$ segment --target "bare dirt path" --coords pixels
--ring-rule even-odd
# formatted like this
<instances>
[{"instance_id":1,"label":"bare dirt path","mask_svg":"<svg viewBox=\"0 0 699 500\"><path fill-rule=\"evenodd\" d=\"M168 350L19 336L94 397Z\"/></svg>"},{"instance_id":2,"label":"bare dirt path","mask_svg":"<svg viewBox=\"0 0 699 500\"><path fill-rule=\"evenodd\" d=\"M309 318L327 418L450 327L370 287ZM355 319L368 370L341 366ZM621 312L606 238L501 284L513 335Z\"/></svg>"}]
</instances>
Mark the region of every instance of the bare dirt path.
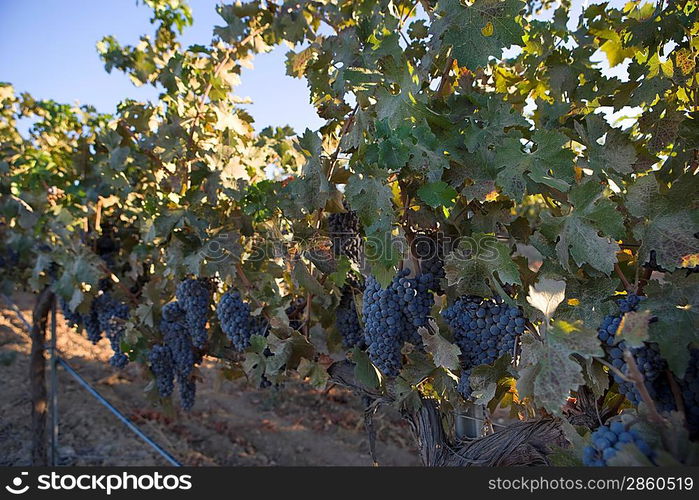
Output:
<instances>
[{"instance_id":1,"label":"bare dirt path","mask_svg":"<svg viewBox=\"0 0 699 500\"><path fill-rule=\"evenodd\" d=\"M106 339L94 346L80 334L65 326L59 312L58 348L66 359L111 402L185 465L371 465L361 406L356 396L336 387L325 393L319 392L300 382L292 382L282 389L254 389L243 381L221 381L215 362L206 360L200 369L204 380L198 384L196 404L191 412L167 411L148 400L144 391L145 381L134 363L123 370L115 370L107 362L111 353ZM67 465L166 465L163 460L85 391L64 370L59 369L60 453L62 462ZM0 352L9 363L0 365L0 465L28 465L30 453L28 358L30 346L26 331L14 312L3 303L0 307ZM407 427L396 414L382 412L376 418L378 459L381 465L418 465L417 459ZM27 319L31 319L32 295L20 294L13 298Z\"/></svg>"}]
</instances>

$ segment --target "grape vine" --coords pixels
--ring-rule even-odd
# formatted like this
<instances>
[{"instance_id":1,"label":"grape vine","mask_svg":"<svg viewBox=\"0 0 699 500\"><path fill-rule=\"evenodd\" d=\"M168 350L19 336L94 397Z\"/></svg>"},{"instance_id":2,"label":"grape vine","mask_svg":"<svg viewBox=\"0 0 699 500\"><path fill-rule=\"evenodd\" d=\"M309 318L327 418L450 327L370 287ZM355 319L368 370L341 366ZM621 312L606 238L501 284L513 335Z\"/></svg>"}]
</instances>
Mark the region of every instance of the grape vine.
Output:
<instances>
[{"instance_id":1,"label":"grape vine","mask_svg":"<svg viewBox=\"0 0 699 500\"><path fill-rule=\"evenodd\" d=\"M185 1L151 0L153 33L131 46L108 36L97 44L105 67L161 94L153 103L127 99L104 115L91 106L64 105L0 82L0 291L9 297L16 291L53 292L68 323L83 328L93 344L106 337L113 351L111 365L145 364L154 401L179 393L180 407L192 410L205 356L221 369L244 374L253 386L282 386L288 378L303 380L322 392L349 365L375 407L391 403L409 420L418 407L438 411L437 422L468 405L481 405L486 414L507 406L509 423L527 424L545 416L558 423L577 410L590 431L565 448L568 459L598 466L638 458L624 444L634 445L649 462L686 464L699 454L666 443L693 443L699 436L697 371L699 360L699 249L697 124L699 11L691 0L647 4L631 0L622 7L514 0L325 2L219 4L220 22L209 45L186 46L180 35L193 20ZM257 55L285 45L287 75L304 80L322 125L317 130L270 127L259 130L235 89L243 67ZM460 464L464 443L449 442L451 432L439 432L441 460ZM623 67L629 78L618 78L616 67ZM542 450L546 460L562 459Z\"/></svg>"}]
</instances>

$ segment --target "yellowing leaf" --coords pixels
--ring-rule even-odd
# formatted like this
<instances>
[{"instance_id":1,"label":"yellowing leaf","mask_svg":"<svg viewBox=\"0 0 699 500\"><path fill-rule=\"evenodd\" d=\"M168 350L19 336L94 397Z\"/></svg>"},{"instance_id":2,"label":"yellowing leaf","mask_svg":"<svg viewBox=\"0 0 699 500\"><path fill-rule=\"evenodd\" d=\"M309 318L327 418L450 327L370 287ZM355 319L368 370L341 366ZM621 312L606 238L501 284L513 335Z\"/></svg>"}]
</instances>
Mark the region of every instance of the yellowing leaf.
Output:
<instances>
[{"instance_id":1,"label":"yellowing leaf","mask_svg":"<svg viewBox=\"0 0 699 500\"><path fill-rule=\"evenodd\" d=\"M680 267L685 268L693 268L699 265L699 253L694 253L696 254L692 254L686 255L681 257Z\"/></svg>"},{"instance_id":2,"label":"yellowing leaf","mask_svg":"<svg viewBox=\"0 0 699 500\"><path fill-rule=\"evenodd\" d=\"M489 20L486 24L481 30L481 32L485 37L489 37L493 35L494 33L494 28L493 24Z\"/></svg>"}]
</instances>

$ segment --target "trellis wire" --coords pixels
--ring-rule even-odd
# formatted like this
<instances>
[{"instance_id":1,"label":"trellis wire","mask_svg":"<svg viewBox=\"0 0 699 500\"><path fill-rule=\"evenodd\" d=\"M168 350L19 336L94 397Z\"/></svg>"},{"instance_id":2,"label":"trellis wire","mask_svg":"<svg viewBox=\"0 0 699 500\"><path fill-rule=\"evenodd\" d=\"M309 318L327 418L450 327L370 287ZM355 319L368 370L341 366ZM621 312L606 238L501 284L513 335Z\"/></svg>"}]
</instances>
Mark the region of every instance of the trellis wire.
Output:
<instances>
[{"instance_id":1,"label":"trellis wire","mask_svg":"<svg viewBox=\"0 0 699 500\"><path fill-rule=\"evenodd\" d=\"M170 453L161 447L132 422L115 407L80 375L66 360L57 355L57 362L86 390L113 414L123 423L152 448L162 456L171 465L179 467L182 464L174 458Z\"/></svg>"}]
</instances>

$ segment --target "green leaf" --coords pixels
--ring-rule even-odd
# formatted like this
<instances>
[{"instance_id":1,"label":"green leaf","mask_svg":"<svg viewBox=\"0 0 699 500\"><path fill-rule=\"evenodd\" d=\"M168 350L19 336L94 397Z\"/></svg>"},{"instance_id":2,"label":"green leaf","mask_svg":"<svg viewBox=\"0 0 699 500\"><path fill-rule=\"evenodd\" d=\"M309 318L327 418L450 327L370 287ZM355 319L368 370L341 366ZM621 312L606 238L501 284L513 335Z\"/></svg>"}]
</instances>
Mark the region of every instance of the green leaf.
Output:
<instances>
[{"instance_id":1,"label":"green leaf","mask_svg":"<svg viewBox=\"0 0 699 500\"><path fill-rule=\"evenodd\" d=\"M443 36L443 41L453 46L452 54L460 65L471 70L487 65L489 57L501 58L503 49L511 45L521 45L523 32L522 28L516 19L525 4L519 0L476 0L472 5L465 5L457 0L442 0L436 9L447 14L445 20L448 26Z\"/></svg>"},{"instance_id":2,"label":"green leaf","mask_svg":"<svg viewBox=\"0 0 699 500\"><path fill-rule=\"evenodd\" d=\"M322 146L321 138L315 133L307 129L299 139L296 147L306 159L302 172L302 176L292 181L287 187L295 204L301 212L310 213L316 209L324 207L331 193L330 185L321 162Z\"/></svg>"},{"instance_id":3,"label":"green leaf","mask_svg":"<svg viewBox=\"0 0 699 500\"><path fill-rule=\"evenodd\" d=\"M270 351L275 355L267 360L267 364L273 364L275 370L267 370L275 375L283 366L287 369L296 369L303 359L313 359L315 353L315 349L311 343L298 331L293 331L289 337L285 339L280 339L273 335L268 336L268 344Z\"/></svg>"},{"instance_id":4,"label":"green leaf","mask_svg":"<svg viewBox=\"0 0 699 500\"><path fill-rule=\"evenodd\" d=\"M310 293L317 296L321 296L325 294L325 291L323 287L316 278L311 275L306 265L303 261L299 260L295 263L292 274L298 286Z\"/></svg>"},{"instance_id":5,"label":"green leaf","mask_svg":"<svg viewBox=\"0 0 699 500\"><path fill-rule=\"evenodd\" d=\"M332 281L335 286L340 287L345 284L347 277L348 272L351 270L351 263L345 255L342 255L336 260L337 268L335 271L328 275L328 279Z\"/></svg>"},{"instance_id":6,"label":"green leaf","mask_svg":"<svg viewBox=\"0 0 699 500\"><path fill-rule=\"evenodd\" d=\"M446 257L444 266L448 286L454 286L457 293L488 297L492 296L492 292L488 285L497 277L502 283L513 284L521 284L518 268L511 258L511 252L505 244L498 242L495 236L475 232L470 238L461 238L458 248Z\"/></svg>"},{"instance_id":7,"label":"green leaf","mask_svg":"<svg viewBox=\"0 0 699 500\"><path fill-rule=\"evenodd\" d=\"M424 174L427 180L432 182L437 181L442 178L443 171L449 168L449 161L448 157L445 153L445 145L442 139L440 141L425 122L412 130L412 135L415 142L411 149L411 156L409 162L409 167L415 171Z\"/></svg>"},{"instance_id":8,"label":"green leaf","mask_svg":"<svg viewBox=\"0 0 699 500\"><path fill-rule=\"evenodd\" d=\"M547 213L542 213L542 233L554 241L557 237L556 251L561 265L569 271L573 269L570 264L571 257L578 267L586 264L608 275L612 272L619 246L611 236L619 236L623 229L623 219L611 201L603 197L603 194L595 182L590 181L574 188L570 194L570 200L574 208L567 216L554 217Z\"/></svg>"},{"instance_id":9,"label":"green leaf","mask_svg":"<svg viewBox=\"0 0 699 500\"><path fill-rule=\"evenodd\" d=\"M618 286L618 280L606 277L581 279L575 279L575 277L568 277L566 284L566 301L559 306L556 316L559 319L569 321L581 320L584 324L595 327L600 324L605 316L617 312L615 303L607 299L613 295Z\"/></svg>"},{"instance_id":10,"label":"green leaf","mask_svg":"<svg viewBox=\"0 0 699 500\"><path fill-rule=\"evenodd\" d=\"M434 208L441 207L445 207L449 208L453 206L457 195L456 190L443 181L439 181L425 184L418 190L418 194L421 199L430 206Z\"/></svg>"},{"instance_id":11,"label":"green leaf","mask_svg":"<svg viewBox=\"0 0 699 500\"><path fill-rule=\"evenodd\" d=\"M329 375L325 368L321 365L303 358L299 364L297 370L300 376L307 379L313 388L320 391L325 389L326 386L329 379Z\"/></svg>"},{"instance_id":12,"label":"green leaf","mask_svg":"<svg viewBox=\"0 0 699 500\"><path fill-rule=\"evenodd\" d=\"M528 129L529 125L522 115L513 108L511 104L494 95L484 95L474 94L467 97L480 108L471 118L464 132L464 142L469 152L473 152L482 147L488 147L499 143L507 137L507 130L514 127Z\"/></svg>"},{"instance_id":13,"label":"green leaf","mask_svg":"<svg viewBox=\"0 0 699 500\"><path fill-rule=\"evenodd\" d=\"M585 381L585 385L590 388L597 397L602 397L609 387L610 379L609 375L605 366L595 359L589 358L584 360L583 366L583 374Z\"/></svg>"},{"instance_id":14,"label":"green leaf","mask_svg":"<svg viewBox=\"0 0 699 500\"><path fill-rule=\"evenodd\" d=\"M497 184L502 187L504 193L517 201L521 201L527 190L525 176L535 182L543 184L562 192L569 191L570 183L574 179L573 166L574 153L565 145L571 141L564 135L556 131L538 130L533 135L532 140L535 144L535 149L523 150L523 146L518 133L506 137L496 150L494 162L496 168L500 169L496 178Z\"/></svg>"},{"instance_id":15,"label":"green leaf","mask_svg":"<svg viewBox=\"0 0 699 500\"><path fill-rule=\"evenodd\" d=\"M680 377L684 375L690 356L688 347L691 342L699 342L699 273L693 273L687 276L685 270L679 270L671 274L666 274L663 282L651 281L646 288L647 299L641 303L641 307L650 311L655 319L649 326L649 337L651 341L658 343L661 353L668 361L671 370Z\"/></svg>"},{"instance_id":16,"label":"green leaf","mask_svg":"<svg viewBox=\"0 0 699 500\"><path fill-rule=\"evenodd\" d=\"M633 166L637 157L635 148L626 135L619 130L611 128L603 117L599 115L591 114L585 118L586 130L575 121L575 128L581 138L582 143L585 144L588 161L587 167L597 173L606 172L606 173L615 172L621 174L629 174L633 172ZM604 137L604 144L600 144L600 140Z\"/></svg>"},{"instance_id":17,"label":"green leaf","mask_svg":"<svg viewBox=\"0 0 699 500\"><path fill-rule=\"evenodd\" d=\"M434 334L430 334L427 328L419 328L419 332L425 344L426 349L433 357L435 366L445 368L454 371L458 370L460 366L459 359L460 349L454 344L450 342L438 333Z\"/></svg>"},{"instance_id":18,"label":"green leaf","mask_svg":"<svg viewBox=\"0 0 699 500\"><path fill-rule=\"evenodd\" d=\"M685 176L678 180L668 192L662 195L654 175L651 174L640 178L629 187L626 200L627 207L633 215L642 219L640 224L634 226L634 235L642 242L639 251L639 261L648 263L654 251L656 264L665 269L672 270L681 266L683 256L699 253L699 239L694 236L699 230L699 211L690 210L684 202L684 196L691 196L699 186L694 176Z\"/></svg>"},{"instance_id":19,"label":"green leaf","mask_svg":"<svg viewBox=\"0 0 699 500\"><path fill-rule=\"evenodd\" d=\"M510 355L506 355L499 358L492 365L483 365L472 368L469 378L469 383L472 390L472 396L476 404L488 404L496 395L499 384L504 380L509 384L513 383L514 372L511 365L512 361Z\"/></svg>"},{"instance_id":20,"label":"green leaf","mask_svg":"<svg viewBox=\"0 0 699 500\"><path fill-rule=\"evenodd\" d=\"M367 354L358 348L354 348L352 352L352 359L355 364L355 377L364 386L374 389L379 387L381 379L381 375L371 362Z\"/></svg>"},{"instance_id":21,"label":"green leaf","mask_svg":"<svg viewBox=\"0 0 699 500\"><path fill-rule=\"evenodd\" d=\"M522 337L522 354L518 387L521 396L533 398L538 405L557 415L561 415L561 409L572 392L585 383L581 365L573 358L574 354L586 359L603 355L595 330L584 328L581 322L571 323L556 321L551 324L543 341L537 340L533 335L529 334Z\"/></svg>"},{"instance_id":22,"label":"green leaf","mask_svg":"<svg viewBox=\"0 0 699 500\"><path fill-rule=\"evenodd\" d=\"M394 217L391 190L386 184L385 176L383 179L375 177L366 173L356 173L349 179L345 193L352 209L356 211L364 227L366 237L365 248L365 256L371 265L373 275L384 285L391 280L393 273L393 267L399 260L401 256L393 244L392 227Z\"/></svg>"}]
</instances>

